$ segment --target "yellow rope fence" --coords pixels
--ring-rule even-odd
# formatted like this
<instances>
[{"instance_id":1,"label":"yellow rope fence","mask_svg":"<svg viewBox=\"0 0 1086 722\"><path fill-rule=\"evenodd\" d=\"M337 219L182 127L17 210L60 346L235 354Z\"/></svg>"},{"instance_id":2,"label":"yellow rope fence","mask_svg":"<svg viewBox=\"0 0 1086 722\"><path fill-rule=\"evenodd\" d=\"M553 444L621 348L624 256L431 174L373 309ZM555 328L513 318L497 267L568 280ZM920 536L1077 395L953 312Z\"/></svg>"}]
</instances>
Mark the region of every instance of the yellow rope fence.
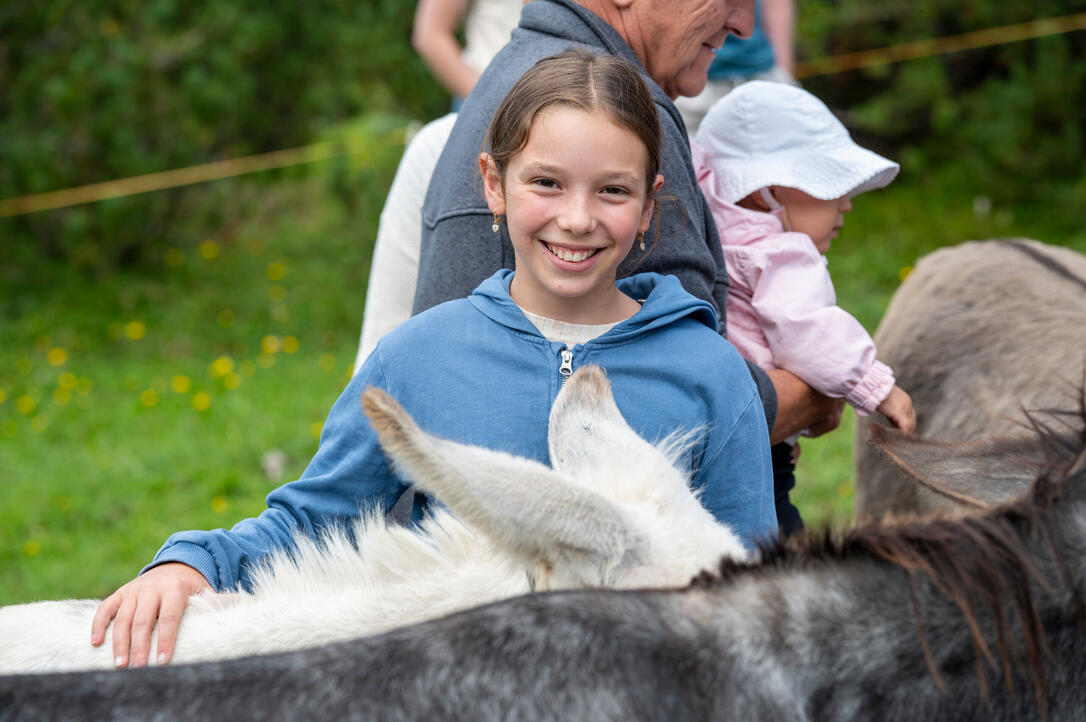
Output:
<instances>
[{"instance_id":1,"label":"yellow rope fence","mask_svg":"<svg viewBox=\"0 0 1086 722\"><path fill-rule=\"evenodd\" d=\"M329 141L306 146L154 173L0 201L0 218L65 207L210 181L261 171L328 160L351 151L348 144ZM800 79L883 65L1082 30L1086 30L1086 12L1027 22L880 48L797 62L793 74Z\"/></svg>"},{"instance_id":2,"label":"yellow rope fence","mask_svg":"<svg viewBox=\"0 0 1086 722\"><path fill-rule=\"evenodd\" d=\"M797 62L794 75L800 79L883 65L968 50L1077 31L1086 29L1086 12L1059 17L1042 19L955 35L917 41L882 48L843 54L814 60Z\"/></svg>"}]
</instances>

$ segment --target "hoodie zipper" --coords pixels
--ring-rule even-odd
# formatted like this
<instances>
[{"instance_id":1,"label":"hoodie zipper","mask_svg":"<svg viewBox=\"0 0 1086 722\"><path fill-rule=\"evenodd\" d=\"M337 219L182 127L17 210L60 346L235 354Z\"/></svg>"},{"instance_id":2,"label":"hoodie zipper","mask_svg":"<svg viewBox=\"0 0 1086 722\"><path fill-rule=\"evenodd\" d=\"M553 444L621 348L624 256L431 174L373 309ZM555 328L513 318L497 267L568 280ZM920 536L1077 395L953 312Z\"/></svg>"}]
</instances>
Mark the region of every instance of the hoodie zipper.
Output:
<instances>
[{"instance_id":1,"label":"hoodie zipper","mask_svg":"<svg viewBox=\"0 0 1086 722\"><path fill-rule=\"evenodd\" d=\"M573 353L567 344L561 351L561 363L559 368L559 372L562 378L561 383L563 387L573 372L572 362L573 360Z\"/></svg>"}]
</instances>

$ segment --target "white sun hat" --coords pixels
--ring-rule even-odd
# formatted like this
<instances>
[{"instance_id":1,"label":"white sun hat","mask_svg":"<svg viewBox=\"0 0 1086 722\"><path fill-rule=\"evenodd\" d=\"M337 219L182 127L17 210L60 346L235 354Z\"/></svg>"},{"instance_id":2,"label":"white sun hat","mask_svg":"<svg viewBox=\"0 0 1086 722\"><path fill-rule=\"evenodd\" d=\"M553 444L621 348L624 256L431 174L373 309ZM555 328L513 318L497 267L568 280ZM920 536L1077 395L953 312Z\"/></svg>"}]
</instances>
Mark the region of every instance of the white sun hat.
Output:
<instances>
[{"instance_id":1,"label":"white sun hat","mask_svg":"<svg viewBox=\"0 0 1086 722\"><path fill-rule=\"evenodd\" d=\"M717 101L704 118L695 137L694 148L696 163L703 163L710 170L716 195L727 202L736 203L755 191L775 185L796 188L818 199L828 200L847 195L851 196L888 185L899 172L899 165L856 144L844 126L821 100L803 89L782 83L751 81L739 86Z\"/></svg>"}]
</instances>

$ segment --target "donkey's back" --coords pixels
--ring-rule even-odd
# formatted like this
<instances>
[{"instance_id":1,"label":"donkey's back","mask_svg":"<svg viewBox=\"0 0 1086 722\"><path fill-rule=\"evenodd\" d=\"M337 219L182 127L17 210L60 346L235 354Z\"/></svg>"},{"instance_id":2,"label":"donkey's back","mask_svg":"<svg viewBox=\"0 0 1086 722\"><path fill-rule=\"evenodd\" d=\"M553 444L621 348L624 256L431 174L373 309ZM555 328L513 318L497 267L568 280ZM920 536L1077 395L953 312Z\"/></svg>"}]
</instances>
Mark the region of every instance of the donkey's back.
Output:
<instances>
[{"instance_id":1,"label":"donkey's back","mask_svg":"<svg viewBox=\"0 0 1086 722\"><path fill-rule=\"evenodd\" d=\"M1065 408L1083 380L1086 357L1086 256L1069 249L1027 240L968 242L936 251L921 259L893 297L875 336L880 358L894 369L898 384L911 395L918 414L917 436L949 442L1023 433L1024 409ZM871 418L858 423L855 447L857 517L878 517L892 511L927 512L946 508L951 503L906 479L868 445Z\"/></svg>"}]
</instances>

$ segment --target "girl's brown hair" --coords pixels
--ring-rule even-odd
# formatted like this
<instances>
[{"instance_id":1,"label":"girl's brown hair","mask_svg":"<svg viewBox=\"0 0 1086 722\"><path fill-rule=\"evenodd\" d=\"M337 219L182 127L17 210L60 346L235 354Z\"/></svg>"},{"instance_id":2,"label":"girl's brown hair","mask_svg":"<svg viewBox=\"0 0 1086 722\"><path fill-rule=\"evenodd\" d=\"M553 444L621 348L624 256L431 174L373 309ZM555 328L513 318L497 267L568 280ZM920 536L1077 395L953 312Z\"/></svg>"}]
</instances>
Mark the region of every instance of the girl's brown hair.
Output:
<instances>
[{"instance_id":1,"label":"girl's brown hair","mask_svg":"<svg viewBox=\"0 0 1086 722\"><path fill-rule=\"evenodd\" d=\"M618 125L632 131L642 142L647 151L648 159L645 178L647 195L652 198L654 181L659 171L661 147L659 118L652 95L636 68L629 62L613 56L597 55L582 49L572 49L538 61L513 85L494 113L487 132L484 147L503 179L508 161L525 147L535 117L542 111L553 106L566 106L589 112L600 111Z\"/></svg>"}]
</instances>

